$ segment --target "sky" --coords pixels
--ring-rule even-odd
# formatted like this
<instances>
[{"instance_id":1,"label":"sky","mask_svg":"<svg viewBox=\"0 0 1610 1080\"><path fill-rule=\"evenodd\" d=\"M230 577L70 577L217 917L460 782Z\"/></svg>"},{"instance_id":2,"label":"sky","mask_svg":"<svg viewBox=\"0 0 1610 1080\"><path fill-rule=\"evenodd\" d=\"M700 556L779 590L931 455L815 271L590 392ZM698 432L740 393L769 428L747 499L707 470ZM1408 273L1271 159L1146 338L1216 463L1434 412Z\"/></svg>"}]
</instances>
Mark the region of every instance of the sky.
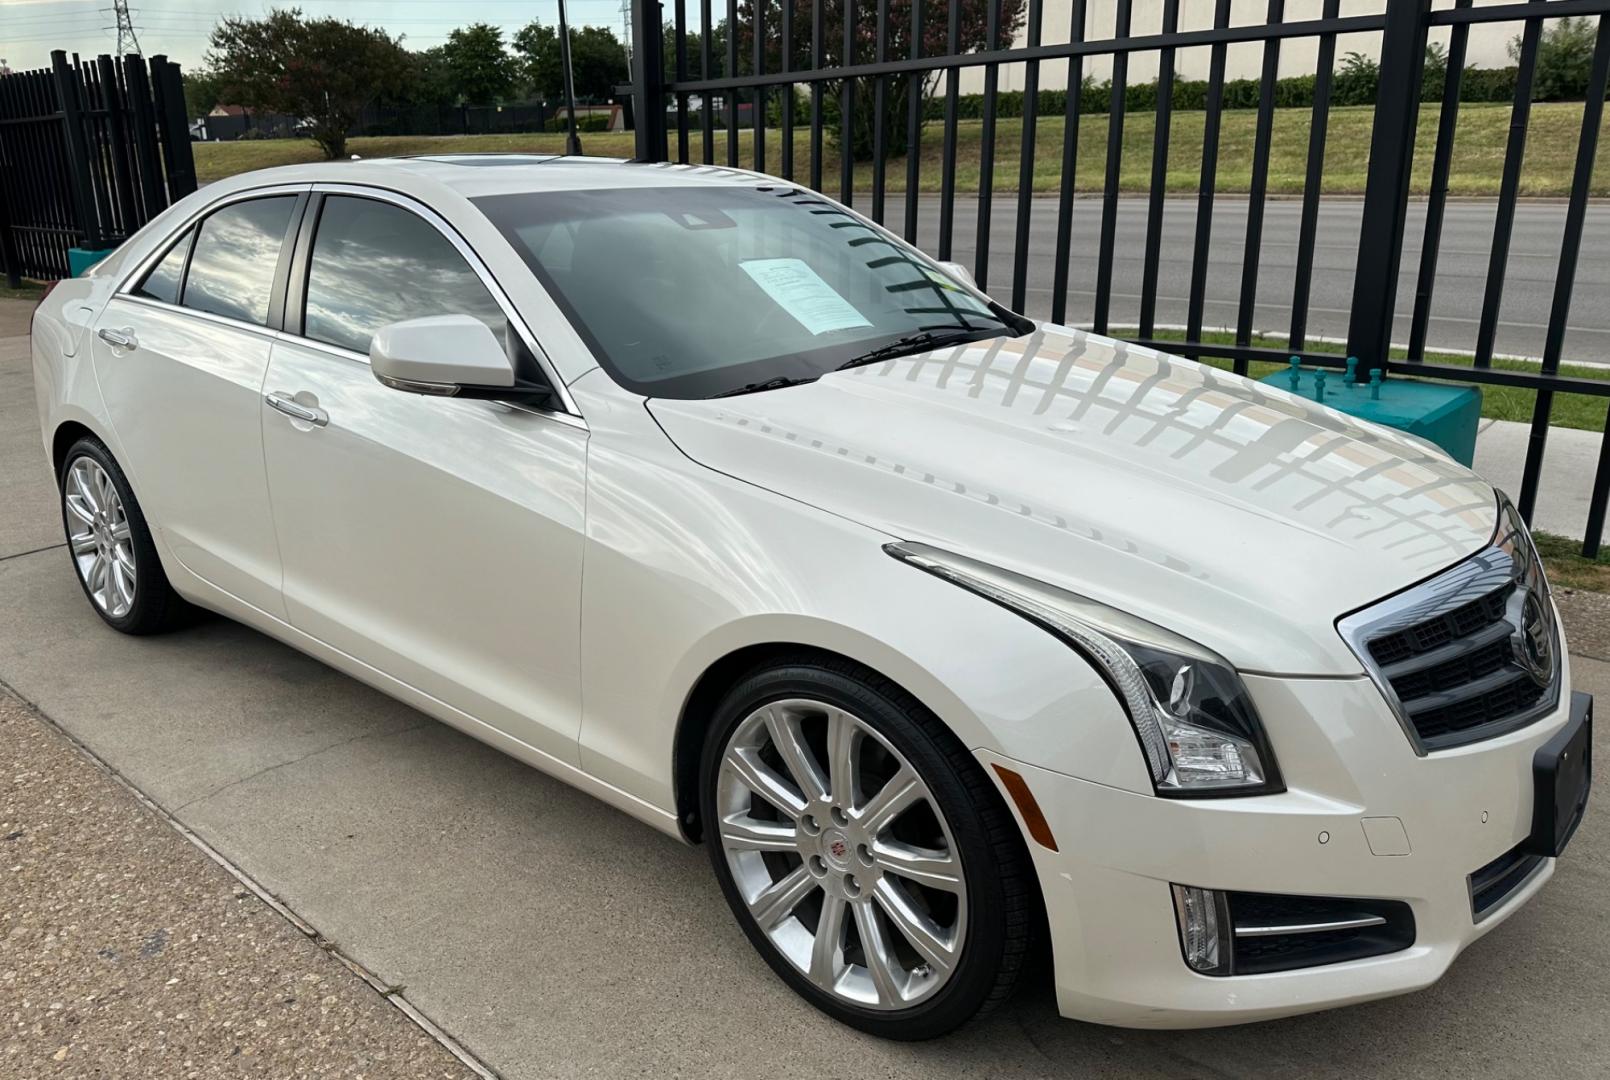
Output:
<instances>
[{"instance_id":1,"label":"sky","mask_svg":"<svg viewBox=\"0 0 1610 1080\"><path fill-rule=\"evenodd\" d=\"M300 7L308 16L332 16L380 28L394 35L405 35L405 47L421 49L443 44L452 28L481 20L503 27L506 39L535 17L549 24L557 23L557 0L281 0L132 0L133 21L141 50L146 56L163 53L187 70L201 66L211 26L223 15L260 16L275 7ZM110 0L0 0L0 58L15 71L48 66L50 50L59 48L87 56L115 50L116 38ZM593 24L613 27L618 37L624 34L621 0L567 0L567 13L574 25Z\"/></svg>"}]
</instances>

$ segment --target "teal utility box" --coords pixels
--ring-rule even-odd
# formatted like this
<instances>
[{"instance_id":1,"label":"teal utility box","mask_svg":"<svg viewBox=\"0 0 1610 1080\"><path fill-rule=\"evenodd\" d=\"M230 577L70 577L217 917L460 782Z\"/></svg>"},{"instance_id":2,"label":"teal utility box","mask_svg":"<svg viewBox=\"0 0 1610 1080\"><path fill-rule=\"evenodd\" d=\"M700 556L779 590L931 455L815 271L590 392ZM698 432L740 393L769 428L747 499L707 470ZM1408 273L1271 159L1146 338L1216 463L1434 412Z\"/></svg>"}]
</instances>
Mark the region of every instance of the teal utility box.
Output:
<instances>
[{"instance_id":1,"label":"teal utility box","mask_svg":"<svg viewBox=\"0 0 1610 1080\"><path fill-rule=\"evenodd\" d=\"M68 249L69 265L70 272L73 277L82 276L86 270L113 252L113 248L94 250L73 247Z\"/></svg>"},{"instance_id":2,"label":"teal utility box","mask_svg":"<svg viewBox=\"0 0 1610 1080\"><path fill-rule=\"evenodd\" d=\"M1402 430L1435 443L1461 464L1472 466L1481 409L1481 390L1475 386L1459 386L1394 377L1375 384L1356 384L1337 371L1326 372L1322 380L1317 369L1301 370L1296 393L1302 397L1322 403L1359 419ZM1263 378L1261 382L1292 391L1292 371L1282 371ZM1323 398L1317 396L1322 386Z\"/></svg>"}]
</instances>

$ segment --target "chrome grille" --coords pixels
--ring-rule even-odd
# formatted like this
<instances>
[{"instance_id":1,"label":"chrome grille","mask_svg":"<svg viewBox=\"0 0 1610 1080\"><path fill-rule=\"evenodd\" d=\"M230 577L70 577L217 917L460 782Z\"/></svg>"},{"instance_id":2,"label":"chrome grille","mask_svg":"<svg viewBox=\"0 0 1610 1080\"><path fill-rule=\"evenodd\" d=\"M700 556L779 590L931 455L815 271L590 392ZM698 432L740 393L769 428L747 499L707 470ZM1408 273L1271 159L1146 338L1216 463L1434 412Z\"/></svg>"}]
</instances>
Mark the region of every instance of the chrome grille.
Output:
<instances>
[{"instance_id":1,"label":"chrome grille","mask_svg":"<svg viewBox=\"0 0 1610 1080\"><path fill-rule=\"evenodd\" d=\"M1337 626L1392 705L1417 751L1423 753L1488 738L1523 725L1553 709L1559 699L1561 645L1541 566L1519 517L1505 500L1500 507L1500 525L1491 546L1436 577L1340 620Z\"/></svg>"}]
</instances>

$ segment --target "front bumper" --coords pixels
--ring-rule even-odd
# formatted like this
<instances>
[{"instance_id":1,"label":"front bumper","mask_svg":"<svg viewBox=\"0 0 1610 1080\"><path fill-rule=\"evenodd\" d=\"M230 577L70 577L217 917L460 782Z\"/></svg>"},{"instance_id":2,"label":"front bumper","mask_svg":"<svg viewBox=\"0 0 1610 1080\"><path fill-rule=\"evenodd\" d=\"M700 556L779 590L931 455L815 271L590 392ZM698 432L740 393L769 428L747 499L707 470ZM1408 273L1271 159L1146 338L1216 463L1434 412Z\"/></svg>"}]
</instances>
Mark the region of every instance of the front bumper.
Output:
<instances>
[{"instance_id":1,"label":"front bumper","mask_svg":"<svg viewBox=\"0 0 1610 1080\"><path fill-rule=\"evenodd\" d=\"M1059 1011L1071 1018L1130 1027L1204 1027L1267 1019L1410 992L1435 982L1464 948L1499 924L1535 894L1553 873L1555 861L1546 858L1479 920L1473 915L1469 875L1525 841L1534 821L1534 752L1569 722L1571 696L1567 689L1555 713L1505 736L1421 757L1415 754L1375 686L1365 679L1283 679L1249 676L1244 679L1268 728L1289 789L1280 795L1204 800L1167 799L1125 791L980 752L984 765L998 764L1023 774L1060 848L1056 853L1029 841L1044 895L1051 930ZM1196 974L1183 961L1170 885L1247 892L1399 900L1411 906L1416 940L1405 950L1367 959L1267 974L1223 977Z\"/></svg>"}]
</instances>

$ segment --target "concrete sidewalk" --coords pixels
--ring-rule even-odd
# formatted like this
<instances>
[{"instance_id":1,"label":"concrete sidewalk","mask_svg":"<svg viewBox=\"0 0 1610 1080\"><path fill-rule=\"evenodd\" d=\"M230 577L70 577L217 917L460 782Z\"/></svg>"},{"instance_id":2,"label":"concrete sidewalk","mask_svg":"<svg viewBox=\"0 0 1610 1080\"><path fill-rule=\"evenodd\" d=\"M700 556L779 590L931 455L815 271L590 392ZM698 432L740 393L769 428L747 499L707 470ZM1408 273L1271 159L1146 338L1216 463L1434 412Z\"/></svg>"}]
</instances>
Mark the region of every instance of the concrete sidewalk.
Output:
<instances>
[{"instance_id":1,"label":"concrete sidewalk","mask_svg":"<svg viewBox=\"0 0 1610 1080\"><path fill-rule=\"evenodd\" d=\"M144 792L504 1076L923 1077L978 1076L1206 1077L1599 1077L1610 1054L1610 940L1602 932L1610 828L1602 811L1591 814L1550 886L1528 907L1473 947L1440 984L1416 996L1247 1028L1181 1033L1117 1031L1061 1020L1046 986L1034 986L992 1017L936 1044L883 1043L827 1021L773 978L730 917L701 850L689 849L271 640L216 618L163 638L129 639L107 630L87 607L61 549L56 505L34 425L25 344L0 330L0 677ZM1581 656L1574 661L1578 686L1610 696L1610 663Z\"/></svg>"},{"instance_id":2,"label":"concrete sidewalk","mask_svg":"<svg viewBox=\"0 0 1610 1080\"><path fill-rule=\"evenodd\" d=\"M1586 532L1590 500L1604 436L1599 432L1553 426L1548 433L1542 474L1532 524L1535 529L1580 541ZM1474 467L1486 480L1518 499L1531 428L1528 423L1483 418L1478 432ZM1606 521L1601 540L1610 541L1610 521Z\"/></svg>"},{"instance_id":3,"label":"concrete sidewalk","mask_svg":"<svg viewBox=\"0 0 1610 1080\"><path fill-rule=\"evenodd\" d=\"M7 1023L0 1039L0 1072L13 1077L358 1077L421 1080L475 1075L377 992L208 857L60 734L14 699L0 694L0 836L0 1013Z\"/></svg>"}]
</instances>

